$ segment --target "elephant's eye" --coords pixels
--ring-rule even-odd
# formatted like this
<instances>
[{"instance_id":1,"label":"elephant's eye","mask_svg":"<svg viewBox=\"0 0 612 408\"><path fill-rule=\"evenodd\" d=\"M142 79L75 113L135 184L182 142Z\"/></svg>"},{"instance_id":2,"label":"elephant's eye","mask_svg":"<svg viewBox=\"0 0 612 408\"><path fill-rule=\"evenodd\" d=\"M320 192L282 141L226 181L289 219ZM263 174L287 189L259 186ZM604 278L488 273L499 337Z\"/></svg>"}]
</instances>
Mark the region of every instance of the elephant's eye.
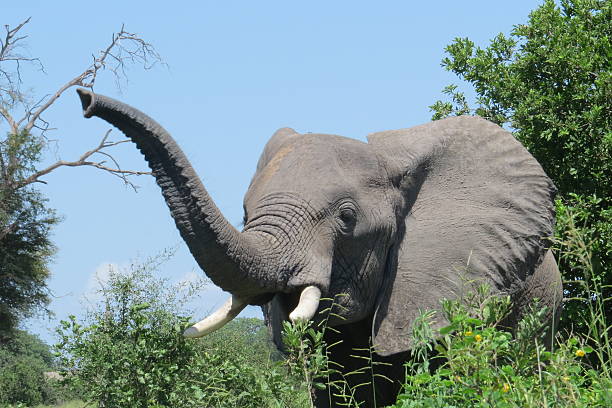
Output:
<instances>
[{"instance_id":1,"label":"elephant's eye","mask_svg":"<svg viewBox=\"0 0 612 408\"><path fill-rule=\"evenodd\" d=\"M340 209L340 213L339 215L340 219L344 222L345 226L349 227L354 226L354 224L356 220L356 213L354 209L349 207L345 207Z\"/></svg>"}]
</instances>

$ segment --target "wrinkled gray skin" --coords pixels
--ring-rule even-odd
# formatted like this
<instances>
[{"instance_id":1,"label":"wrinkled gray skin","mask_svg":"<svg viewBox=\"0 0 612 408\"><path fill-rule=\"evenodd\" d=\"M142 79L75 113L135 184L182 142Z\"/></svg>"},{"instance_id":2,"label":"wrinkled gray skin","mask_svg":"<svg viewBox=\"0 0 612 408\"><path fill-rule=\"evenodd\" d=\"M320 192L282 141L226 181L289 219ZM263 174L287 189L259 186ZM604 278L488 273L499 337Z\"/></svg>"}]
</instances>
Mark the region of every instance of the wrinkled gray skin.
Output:
<instances>
[{"instance_id":1,"label":"wrinkled gray skin","mask_svg":"<svg viewBox=\"0 0 612 408\"><path fill-rule=\"evenodd\" d=\"M489 284L495 292L512 294L515 310L509 322L511 327L536 297L554 313L561 303L560 275L545 238L551 235L554 222L553 199L557 190L536 161L507 131L478 117L450 118L407 129L382 132L368 136L368 143L333 135L299 134L286 127L276 132L265 147L244 201L244 231L238 232L220 213L177 144L163 128L144 114L113 99L78 90L86 117L97 116L120 128L144 154L180 232L197 262L216 285L262 307L273 338L279 347L281 324L296 305L301 289L312 284L320 289L324 298L335 298L342 307L333 309L340 317L330 321L341 333L326 332L327 344L344 341L332 349L332 359L344 365L347 372L364 365L363 360L348 357L354 349L367 347L371 339L377 351L376 358L392 365L377 365L377 370L394 380L393 385L383 380L373 388L359 387L357 397L366 401L366 406L374 406L372 395L376 393L377 406L392 403L404 375L402 364L410 349L411 326L420 309L439 309L439 299L460 297L470 281ZM324 391L316 395L317 407L335 406ZM363 378L351 377L352 385L369 381L370 374ZM438 316L436 327L446 323ZM329 305L321 301L320 310Z\"/></svg>"}]
</instances>

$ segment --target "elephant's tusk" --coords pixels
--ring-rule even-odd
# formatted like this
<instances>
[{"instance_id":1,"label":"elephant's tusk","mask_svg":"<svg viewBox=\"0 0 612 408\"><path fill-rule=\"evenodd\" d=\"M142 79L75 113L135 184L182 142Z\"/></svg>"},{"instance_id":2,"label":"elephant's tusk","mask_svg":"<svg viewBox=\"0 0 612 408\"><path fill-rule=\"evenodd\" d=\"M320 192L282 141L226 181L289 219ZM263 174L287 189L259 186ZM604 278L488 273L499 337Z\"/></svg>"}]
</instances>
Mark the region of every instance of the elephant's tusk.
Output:
<instances>
[{"instance_id":1,"label":"elephant's tusk","mask_svg":"<svg viewBox=\"0 0 612 408\"><path fill-rule=\"evenodd\" d=\"M290 313L289 318L293 323L299 320L307 321L313 318L318 308L321 296L321 292L319 288L314 286L309 286L302 290L297 307Z\"/></svg>"},{"instance_id":2,"label":"elephant's tusk","mask_svg":"<svg viewBox=\"0 0 612 408\"><path fill-rule=\"evenodd\" d=\"M184 337L191 338L201 337L213 332L222 327L237 316L248 304L248 300L232 295L219 309L199 322L188 328L183 333Z\"/></svg>"}]
</instances>

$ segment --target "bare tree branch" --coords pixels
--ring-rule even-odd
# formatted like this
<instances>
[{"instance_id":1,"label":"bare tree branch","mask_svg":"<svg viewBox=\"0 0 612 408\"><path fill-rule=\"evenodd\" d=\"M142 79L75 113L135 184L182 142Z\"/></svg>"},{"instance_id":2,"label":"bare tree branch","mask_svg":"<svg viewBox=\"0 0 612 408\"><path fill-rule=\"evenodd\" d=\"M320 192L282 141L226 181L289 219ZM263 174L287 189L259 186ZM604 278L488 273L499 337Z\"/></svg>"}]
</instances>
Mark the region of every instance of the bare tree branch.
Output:
<instances>
[{"instance_id":1,"label":"bare tree branch","mask_svg":"<svg viewBox=\"0 0 612 408\"><path fill-rule=\"evenodd\" d=\"M22 78L22 63L37 63L44 69L38 58L30 58L18 52L27 36L19 34L21 29L30 21L29 17L14 28L5 25L5 35L0 38L0 120L4 119L10 128L10 133L16 135L31 135L35 130L40 140L40 147L48 144L46 133L51 129L48 123L42 116L57 100L65 92L72 87L79 86L93 89L98 75L105 70L110 71L119 87L122 80L127 81L126 68L128 64L140 64L148 70L158 63L165 65L154 47L136 34L126 31L124 26L117 32L112 35L110 43L96 54L92 55L92 63L83 71L65 83L52 94L43 97L33 104L29 103L28 99L20 89ZM115 158L104 150L127 141L107 142L108 132L97 147L85 153L75 161L60 160L45 169L39 170L20 180L7 170L19 165L19 153L12 153L0 144L0 159L5 187L16 189L38 182L45 183L40 178L60 167L90 166L103 170L121 178L125 183L136 190L136 186L127 178L133 175L151 174L148 172L123 170ZM17 120L12 110L18 105L23 107L25 113ZM91 156L96 154L105 157L105 160L91 160ZM108 160L110 165L105 164Z\"/></svg>"},{"instance_id":2,"label":"bare tree branch","mask_svg":"<svg viewBox=\"0 0 612 408\"><path fill-rule=\"evenodd\" d=\"M15 46L19 41L24 40L28 36L16 37L15 36L23 26L29 22L31 18L27 18L26 20L21 23L16 27L12 29L7 25L4 26L6 31L6 35L3 41L0 38L0 61L11 60L20 60L16 57L12 57L11 53ZM4 71L0 70L4 75Z\"/></svg>"},{"instance_id":3,"label":"bare tree branch","mask_svg":"<svg viewBox=\"0 0 612 408\"><path fill-rule=\"evenodd\" d=\"M38 171L26 178L16 183L15 187L20 188L35 182L46 183L39 178L60 167L65 166L69 167L88 166L94 167L108 172L122 179L124 183L137 191L137 186L132 183L128 176L133 175L150 175L150 172L126 170L121 169L117 161L111 155L101 150L124 143L130 140L125 140L114 142L106 142L111 131L109 129L95 148L84 153L76 161L68 161L60 160L44 169ZM109 167L105 165L105 161L92 161L88 160L93 154L101 154L111 159L117 168Z\"/></svg>"},{"instance_id":4,"label":"bare tree branch","mask_svg":"<svg viewBox=\"0 0 612 408\"><path fill-rule=\"evenodd\" d=\"M34 112L28 111L28 114L18 121L17 124L19 127L24 120L29 119L28 123L24 126L24 130L28 132L33 128L43 112L51 106L61 95L65 91L71 87L78 85L83 85L79 77L73 79L67 83L63 86L41 106Z\"/></svg>"},{"instance_id":5,"label":"bare tree branch","mask_svg":"<svg viewBox=\"0 0 612 408\"><path fill-rule=\"evenodd\" d=\"M18 130L18 125L10 114L4 107L0 106L0 115L6 120L10 127L10 131L15 134Z\"/></svg>"},{"instance_id":6,"label":"bare tree branch","mask_svg":"<svg viewBox=\"0 0 612 408\"><path fill-rule=\"evenodd\" d=\"M22 100L22 95L20 91L20 86L22 82L21 71L22 67L22 63L36 63L41 69L45 70L38 58L32 58L18 53L18 49L22 47L22 42L28 36L18 36L19 31L30 21L30 17L16 27L11 29L8 25L4 26L6 34L2 40L0 37L0 81L5 82L6 86L2 86L3 91L0 95L0 102L11 106ZM11 63L8 68L6 68L6 63ZM9 68L12 64L15 68ZM9 98L5 102L5 96Z\"/></svg>"},{"instance_id":7,"label":"bare tree branch","mask_svg":"<svg viewBox=\"0 0 612 408\"><path fill-rule=\"evenodd\" d=\"M131 63L141 63L145 69L150 69L158 62L162 63L161 57L157 52L152 45L145 41L136 34L125 31L124 25L119 32L113 34L110 44L103 50L99 52L99 56L95 57L91 65L81 73L73 78L55 92L46 102L30 115L25 117L18 121L19 126L23 120L28 119L28 123L24 126L25 131L30 131L34 127L36 122L40 119L41 114L46 110L68 89L75 86L80 86L93 88L99 71L102 71L108 68L113 74L118 81L122 78L127 78L125 71L125 63L128 59Z\"/></svg>"}]
</instances>

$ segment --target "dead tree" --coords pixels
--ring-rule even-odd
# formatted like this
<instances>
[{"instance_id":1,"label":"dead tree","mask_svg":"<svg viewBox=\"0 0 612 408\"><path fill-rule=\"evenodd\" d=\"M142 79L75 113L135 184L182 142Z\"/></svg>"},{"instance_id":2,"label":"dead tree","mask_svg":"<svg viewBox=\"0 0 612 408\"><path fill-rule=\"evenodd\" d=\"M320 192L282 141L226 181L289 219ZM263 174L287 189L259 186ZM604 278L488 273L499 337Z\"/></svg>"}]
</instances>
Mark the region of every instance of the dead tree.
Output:
<instances>
[{"instance_id":1,"label":"dead tree","mask_svg":"<svg viewBox=\"0 0 612 408\"><path fill-rule=\"evenodd\" d=\"M109 148L128 141L127 139L113 142L108 140L110 131L105 133L99 144L73 161L60 160L43 169L24 169L19 160L20 150L12 148L10 139L15 137L26 138L40 150L50 142L46 134L52 129L43 116L64 92L73 87L84 87L93 89L98 75L105 71L113 75L118 83L123 79L127 78L125 69L128 64L139 64L148 70L158 63L164 64L160 56L151 44L147 42L137 34L129 32L122 26L120 31L113 34L107 47L92 55L92 63L83 71L58 88L56 92L34 101L22 91L23 80L22 71L24 64L34 64L44 71L44 66L38 58L31 58L20 52L24 47L27 35L22 35L23 29L29 22L29 18L13 28L5 25L5 34L0 40L0 118L8 124L9 130L7 135L0 135L0 177L5 190L16 190L34 183L46 183L40 178L60 167L92 166L121 178L126 185L136 189L136 185L130 180L130 176L149 174L149 172L135 171L122 169L119 164L108 151Z\"/></svg>"}]
</instances>

